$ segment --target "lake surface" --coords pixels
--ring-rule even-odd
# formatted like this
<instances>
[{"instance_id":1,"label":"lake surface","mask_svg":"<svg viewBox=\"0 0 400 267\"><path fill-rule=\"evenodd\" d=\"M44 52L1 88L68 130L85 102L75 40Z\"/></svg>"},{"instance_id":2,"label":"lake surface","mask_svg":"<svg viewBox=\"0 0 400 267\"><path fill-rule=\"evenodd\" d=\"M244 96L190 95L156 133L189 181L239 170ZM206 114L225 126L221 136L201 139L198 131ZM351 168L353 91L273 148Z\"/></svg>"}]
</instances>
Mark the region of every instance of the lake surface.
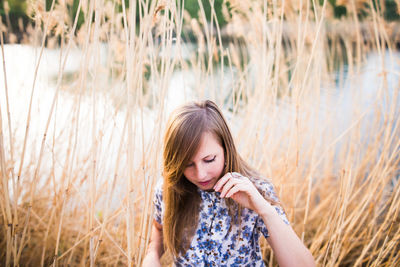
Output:
<instances>
[{"instance_id":1,"label":"lake surface","mask_svg":"<svg viewBox=\"0 0 400 267\"><path fill-rule=\"evenodd\" d=\"M109 160L118 156L126 125L126 107L116 106L115 101L108 92L100 91L94 95L90 92L82 94L61 89L55 98L56 84L60 66L60 49L45 49L39 69L35 86L33 87L35 68L40 49L25 45L5 45L5 53L12 136L14 147L14 173L20 164L20 158L27 122L29 121L29 132L24 166L33 172L34 167L31 162L36 162L40 151L40 146L54 99L56 99L53 116L51 120L45 148L44 169L48 168L50 160L57 176L62 174L63 164L68 158L67 150L73 146L78 147L77 154L90 155L95 144L99 168L97 172L104 177L112 177L116 162ZM333 136L338 136L351 127L353 122L358 119L363 121L361 127L365 128L364 134L359 139L365 150L370 139L368 121L378 120L383 124L388 113L394 112L397 121L400 110L399 91L400 53L396 51L391 54L387 50L383 58L377 53L370 53L359 74L349 74L347 68L343 68L345 73L332 73L333 77L344 76L340 83L325 84L321 90L320 98L313 110L314 116L308 122L310 128L320 127L329 117ZM196 86L196 74L190 70L175 70L171 77L166 97L166 107L167 113L180 104L188 100L196 99L197 95L193 90ZM156 111L145 107L142 111L134 114L136 131L144 133L136 136L134 142L147 144L153 140L154 123L157 116ZM284 132L295 115L294 107L282 98L277 103L276 111L280 114L279 126L276 131ZM0 85L0 97L5 147L10 153L4 77L1 66ZM70 52L64 71L66 78L74 75L80 70L83 56L81 51L75 49ZM100 57L96 62L106 67L107 45L102 45ZM226 71L223 82L226 91L231 85L233 74ZM78 155L75 163L77 168L89 165L87 157L85 163L81 163ZM239 128L241 123L237 121L230 121L235 132ZM217 71L210 79L221 80L221 75ZM33 95L30 118L28 114L31 95ZM101 135L98 140L93 140L95 130ZM341 142L340 139L335 145L339 154ZM231 115L229 110L223 110L229 119ZM140 165L140 157L135 157L136 164ZM82 123L76 124L77 113ZM79 131L79 138L70 138ZM126 159L121 159L121 167ZM120 89L123 90L124 85L120 84ZM80 85L75 80L76 88Z\"/></svg>"}]
</instances>

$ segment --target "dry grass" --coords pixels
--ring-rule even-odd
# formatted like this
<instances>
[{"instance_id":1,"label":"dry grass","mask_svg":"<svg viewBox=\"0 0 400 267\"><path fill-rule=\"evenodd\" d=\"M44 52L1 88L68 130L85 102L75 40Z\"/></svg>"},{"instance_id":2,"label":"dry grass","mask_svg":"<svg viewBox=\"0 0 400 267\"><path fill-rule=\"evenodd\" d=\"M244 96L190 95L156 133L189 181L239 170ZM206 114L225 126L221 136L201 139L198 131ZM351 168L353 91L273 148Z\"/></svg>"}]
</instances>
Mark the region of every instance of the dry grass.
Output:
<instances>
[{"instance_id":1,"label":"dry grass","mask_svg":"<svg viewBox=\"0 0 400 267\"><path fill-rule=\"evenodd\" d=\"M399 64L394 49L398 36L394 26L385 22L380 14L371 9L371 19L361 24L355 15L339 23L327 21L332 12L326 4L313 9L305 7L314 1L292 1L285 6L277 1L229 1L232 8L228 26L223 29L218 28L215 13L210 24L206 23L203 9L195 21L172 1L141 1L139 18L133 5L127 8L122 0L122 12L117 12L117 2L101 0L79 2L87 21L76 31L77 19L70 21L65 17L66 7L55 3L47 13L39 2L32 5L35 23L28 38L37 51L28 97L18 101L10 96L8 64L14 58L4 54L3 32L1 39L3 66L2 104L0 118L1 207L0 250L1 265L26 266L104 265L139 266L147 247L152 219L152 189L161 172L161 139L165 119L177 98L184 100L211 98L223 108L231 125L242 155L275 183L293 228L309 247L319 266L395 266L399 264L400 214L400 186L399 182L400 150L398 69L388 67L387 61ZM38 79L45 47L56 46L60 49L58 74L51 90L41 94ZM365 106L362 88L363 67L370 52L377 53L379 63L374 66L378 88ZM68 79L64 68L74 49L78 49L82 58L78 70ZM347 77L339 76L337 84L346 85L345 89L323 89L334 83L333 70L342 70L341 57L346 57L349 63ZM188 49L181 38L191 32L196 40L195 50ZM272 266L273 257L268 246L264 245L265 260ZM341 110L343 94L349 95L350 109ZM23 106L23 120L16 120L14 106ZM52 100L38 113L42 97ZM185 90L177 92L176 80L185 84ZM392 84L388 77L397 77Z\"/></svg>"}]
</instances>

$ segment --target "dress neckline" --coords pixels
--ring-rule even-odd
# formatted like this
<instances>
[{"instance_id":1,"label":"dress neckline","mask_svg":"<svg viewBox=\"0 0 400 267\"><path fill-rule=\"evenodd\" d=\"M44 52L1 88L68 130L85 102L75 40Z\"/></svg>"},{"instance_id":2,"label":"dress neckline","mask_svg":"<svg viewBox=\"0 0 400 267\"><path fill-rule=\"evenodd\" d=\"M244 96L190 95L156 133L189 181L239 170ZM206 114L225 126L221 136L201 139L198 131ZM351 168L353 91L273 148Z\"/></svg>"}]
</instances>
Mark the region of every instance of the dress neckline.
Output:
<instances>
[{"instance_id":1,"label":"dress neckline","mask_svg":"<svg viewBox=\"0 0 400 267\"><path fill-rule=\"evenodd\" d=\"M198 188L198 192L199 192L202 199L205 200L213 201L213 200L221 198L220 197L220 192L212 191L207 191L199 189Z\"/></svg>"}]
</instances>

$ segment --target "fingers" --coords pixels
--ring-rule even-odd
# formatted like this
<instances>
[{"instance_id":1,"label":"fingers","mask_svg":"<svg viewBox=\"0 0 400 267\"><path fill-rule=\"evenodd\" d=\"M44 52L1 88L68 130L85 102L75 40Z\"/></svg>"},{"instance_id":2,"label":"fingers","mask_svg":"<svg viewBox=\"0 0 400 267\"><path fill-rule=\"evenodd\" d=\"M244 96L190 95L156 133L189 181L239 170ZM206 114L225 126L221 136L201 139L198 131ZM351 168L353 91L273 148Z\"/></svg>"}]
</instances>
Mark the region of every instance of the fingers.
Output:
<instances>
[{"instance_id":1,"label":"fingers","mask_svg":"<svg viewBox=\"0 0 400 267\"><path fill-rule=\"evenodd\" d=\"M225 197L225 196L230 189L237 184L237 180L236 182L235 178L230 178L224 185L222 188L220 197L222 198Z\"/></svg>"},{"instance_id":2,"label":"fingers","mask_svg":"<svg viewBox=\"0 0 400 267\"><path fill-rule=\"evenodd\" d=\"M225 197L228 198L232 197L234 194L240 191L243 191L243 186L239 184L234 185L231 189L230 187L230 189L227 193Z\"/></svg>"},{"instance_id":3,"label":"fingers","mask_svg":"<svg viewBox=\"0 0 400 267\"><path fill-rule=\"evenodd\" d=\"M247 181L246 177L243 176L238 173L232 172L234 173L228 173L223 176L217 183L214 187L214 190L218 192L219 190L221 193L220 197L222 198L224 197L229 197L235 193L230 193L229 196L226 194L231 191L232 188L238 186L236 185L244 185ZM237 187L234 192L236 193L236 192L240 191L239 188L246 189L242 186L241 187Z\"/></svg>"},{"instance_id":4,"label":"fingers","mask_svg":"<svg viewBox=\"0 0 400 267\"><path fill-rule=\"evenodd\" d=\"M223 177L222 176L216 184L215 183L214 189L215 191L219 191L224 185L231 177L232 176L231 173L226 173Z\"/></svg>"}]
</instances>

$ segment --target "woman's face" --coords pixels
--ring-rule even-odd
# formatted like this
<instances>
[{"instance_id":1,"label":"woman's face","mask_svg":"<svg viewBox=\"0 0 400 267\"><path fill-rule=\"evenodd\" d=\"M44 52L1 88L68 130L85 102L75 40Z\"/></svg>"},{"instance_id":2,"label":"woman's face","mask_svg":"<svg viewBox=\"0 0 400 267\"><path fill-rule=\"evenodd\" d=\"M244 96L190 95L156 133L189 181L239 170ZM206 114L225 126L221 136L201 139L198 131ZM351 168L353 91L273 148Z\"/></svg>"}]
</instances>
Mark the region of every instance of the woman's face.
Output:
<instances>
[{"instance_id":1,"label":"woman's face","mask_svg":"<svg viewBox=\"0 0 400 267\"><path fill-rule=\"evenodd\" d=\"M211 190L222 175L223 173L225 160L224 157L224 149L218 141L214 136L214 135L208 132L204 132L202 136L200 142L198 150L195 154L190 160L184 170L184 174L187 179L194 184L201 190Z\"/></svg>"}]
</instances>

